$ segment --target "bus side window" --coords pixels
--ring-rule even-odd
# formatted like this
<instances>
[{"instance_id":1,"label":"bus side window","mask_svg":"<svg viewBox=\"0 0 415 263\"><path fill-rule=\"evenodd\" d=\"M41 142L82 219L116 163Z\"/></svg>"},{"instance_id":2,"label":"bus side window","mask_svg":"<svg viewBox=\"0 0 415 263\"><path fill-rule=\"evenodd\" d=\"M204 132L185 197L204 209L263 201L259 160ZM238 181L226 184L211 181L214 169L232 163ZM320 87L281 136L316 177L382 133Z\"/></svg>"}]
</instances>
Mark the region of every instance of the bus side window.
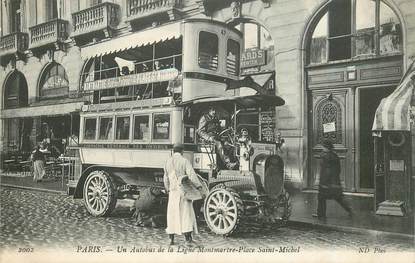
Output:
<instances>
[{"instance_id":1,"label":"bus side window","mask_svg":"<svg viewBox=\"0 0 415 263\"><path fill-rule=\"evenodd\" d=\"M135 116L134 119L134 140L143 140L148 141L150 140L150 136L149 117L148 115L143 115L139 116Z\"/></svg>"},{"instance_id":2,"label":"bus side window","mask_svg":"<svg viewBox=\"0 0 415 263\"><path fill-rule=\"evenodd\" d=\"M170 114L155 114L154 116L153 129L153 139L159 139L165 140L169 139L170 135Z\"/></svg>"},{"instance_id":3,"label":"bus side window","mask_svg":"<svg viewBox=\"0 0 415 263\"><path fill-rule=\"evenodd\" d=\"M100 120L99 135L99 139L102 140L112 140L113 136L113 128L112 117L108 118L101 118Z\"/></svg>"},{"instance_id":4,"label":"bus side window","mask_svg":"<svg viewBox=\"0 0 415 263\"><path fill-rule=\"evenodd\" d=\"M87 140L93 140L95 139L96 131L96 127L97 119L95 118L87 118L86 120L85 118L84 133L84 139Z\"/></svg>"},{"instance_id":5,"label":"bus side window","mask_svg":"<svg viewBox=\"0 0 415 263\"><path fill-rule=\"evenodd\" d=\"M122 117L116 117L116 139L119 140L127 140L129 139L130 123L130 117L128 116L124 116Z\"/></svg>"}]
</instances>

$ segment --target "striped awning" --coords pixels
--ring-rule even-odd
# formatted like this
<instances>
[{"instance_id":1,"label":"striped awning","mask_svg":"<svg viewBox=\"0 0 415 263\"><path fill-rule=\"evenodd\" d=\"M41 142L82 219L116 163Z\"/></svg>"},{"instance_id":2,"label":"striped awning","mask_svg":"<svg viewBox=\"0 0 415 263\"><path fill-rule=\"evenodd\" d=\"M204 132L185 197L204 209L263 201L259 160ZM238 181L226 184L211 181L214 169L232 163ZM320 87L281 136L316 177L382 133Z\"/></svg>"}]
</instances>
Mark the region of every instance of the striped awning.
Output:
<instances>
[{"instance_id":1,"label":"striped awning","mask_svg":"<svg viewBox=\"0 0 415 263\"><path fill-rule=\"evenodd\" d=\"M182 22L175 22L177 23L168 24L135 33L117 38L115 38L102 42L83 47L81 49L81 56L84 60L89 58L101 56L119 52L134 48L143 46L172 39L181 37L182 33L181 30Z\"/></svg>"},{"instance_id":2,"label":"striped awning","mask_svg":"<svg viewBox=\"0 0 415 263\"><path fill-rule=\"evenodd\" d=\"M394 92L387 97L383 99L378 107L376 112L372 129L374 131L409 131L414 120L415 106L415 69L406 74L406 75Z\"/></svg>"}]
</instances>

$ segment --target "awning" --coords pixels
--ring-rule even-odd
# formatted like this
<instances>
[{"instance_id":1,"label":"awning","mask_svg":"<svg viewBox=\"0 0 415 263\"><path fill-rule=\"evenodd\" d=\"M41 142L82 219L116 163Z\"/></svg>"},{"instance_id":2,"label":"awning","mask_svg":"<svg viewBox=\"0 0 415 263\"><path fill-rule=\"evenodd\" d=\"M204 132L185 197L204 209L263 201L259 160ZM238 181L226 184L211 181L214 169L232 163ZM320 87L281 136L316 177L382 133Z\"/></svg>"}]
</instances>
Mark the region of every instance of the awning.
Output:
<instances>
[{"instance_id":1,"label":"awning","mask_svg":"<svg viewBox=\"0 0 415 263\"><path fill-rule=\"evenodd\" d=\"M31 107L27 107L12 109L8 109L2 110L0 116L2 119L9 118L22 118L26 117L47 116L55 116L68 114L72 112L76 112L81 110L81 109L85 102L77 102L75 103L70 103L54 105L37 106Z\"/></svg>"},{"instance_id":2,"label":"awning","mask_svg":"<svg viewBox=\"0 0 415 263\"><path fill-rule=\"evenodd\" d=\"M176 22L176 23L164 25L135 33L96 44L91 45L81 48L81 56L83 60L88 59L94 57L101 56L113 53L119 52L138 47L172 39L180 37L182 33L181 28L182 22Z\"/></svg>"},{"instance_id":3,"label":"awning","mask_svg":"<svg viewBox=\"0 0 415 263\"><path fill-rule=\"evenodd\" d=\"M411 127L411 121L414 122L415 94L414 89L415 77L415 70L413 70L405 76L403 80L394 92L387 97L383 99L378 107L376 112L372 129L374 131L410 131Z\"/></svg>"}]
</instances>

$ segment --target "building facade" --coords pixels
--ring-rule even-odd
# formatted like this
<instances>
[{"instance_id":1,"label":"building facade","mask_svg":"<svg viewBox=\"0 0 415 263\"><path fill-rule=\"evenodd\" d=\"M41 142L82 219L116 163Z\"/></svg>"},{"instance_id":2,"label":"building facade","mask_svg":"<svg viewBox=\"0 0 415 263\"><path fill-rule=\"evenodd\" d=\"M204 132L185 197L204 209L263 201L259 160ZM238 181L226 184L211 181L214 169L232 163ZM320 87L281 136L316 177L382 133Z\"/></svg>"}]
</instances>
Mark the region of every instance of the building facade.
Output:
<instances>
[{"instance_id":1,"label":"building facade","mask_svg":"<svg viewBox=\"0 0 415 263\"><path fill-rule=\"evenodd\" d=\"M318 165L322 139L331 139L340 155L343 168L341 178L347 192L374 193L374 163L372 125L376 110L381 100L393 92L415 54L415 5L412 0L257 0L226 1L216 0L118 0L109 1L83 0L65 1L61 0L5 0L1 2L0 79L1 95L0 150L4 153L15 151L29 151L38 142L44 139L57 142L79 133L79 116L76 112L86 103L97 103L103 98L116 100L128 95L128 91L112 91L108 94L93 94L84 91L84 85L92 75L93 80L104 79L95 75L98 67L100 74L110 74L113 68L133 70L119 61L108 61L92 56L82 56L83 50L92 49L97 44L133 34L144 29L157 28L172 21L189 18L207 18L223 22L240 29L245 36L245 49L241 65L241 75L248 75L286 100L286 104L276 109L275 115L274 134L268 134L272 140L278 131L286 141L283 153L286 178L299 188L314 188L318 180ZM250 93L249 89L240 91ZM412 168L415 163L412 156Z\"/></svg>"}]
</instances>

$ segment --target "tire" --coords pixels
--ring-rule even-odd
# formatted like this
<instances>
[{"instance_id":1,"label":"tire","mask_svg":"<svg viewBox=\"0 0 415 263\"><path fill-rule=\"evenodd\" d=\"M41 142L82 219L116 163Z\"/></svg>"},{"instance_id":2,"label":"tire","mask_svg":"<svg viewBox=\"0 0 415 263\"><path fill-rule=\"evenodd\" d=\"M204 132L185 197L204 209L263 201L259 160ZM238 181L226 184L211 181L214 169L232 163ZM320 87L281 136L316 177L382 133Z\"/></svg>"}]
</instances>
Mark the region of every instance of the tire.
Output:
<instances>
[{"instance_id":1,"label":"tire","mask_svg":"<svg viewBox=\"0 0 415 263\"><path fill-rule=\"evenodd\" d=\"M114 209L117 201L115 185L112 178L109 174L104 171L96 170L98 171L92 171L88 176L85 182L83 192L83 197L85 204L85 206L90 214L97 217L106 216L110 214Z\"/></svg>"},{"instance_id":2,"label":"tire","mask_svg":"<svg viewBox=\"0 0 415 263\"><path fill-rule=\"evenodd\" d=\"M206 198L204 204L204 214L206 222L211 231L219 235L229 236L237 230L240 224L242 217L244 213L244 208L243 203L238 193L236 193L233 189L227 188L217 188L210 192Z\"/></svg>"}]
</instances>

